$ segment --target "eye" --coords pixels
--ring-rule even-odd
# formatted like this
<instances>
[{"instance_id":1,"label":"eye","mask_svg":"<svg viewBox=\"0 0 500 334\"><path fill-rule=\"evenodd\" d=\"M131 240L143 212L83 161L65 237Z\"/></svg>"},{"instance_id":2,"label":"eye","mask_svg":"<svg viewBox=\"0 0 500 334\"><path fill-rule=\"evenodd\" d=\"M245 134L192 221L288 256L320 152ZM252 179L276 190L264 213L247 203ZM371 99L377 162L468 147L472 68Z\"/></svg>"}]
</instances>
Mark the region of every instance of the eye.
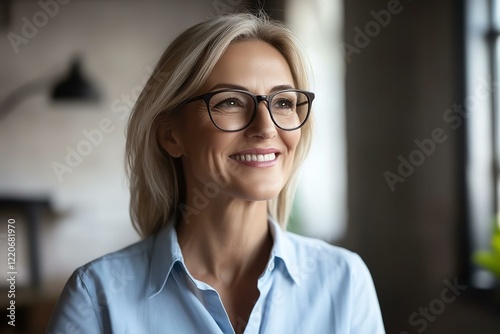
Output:
<instances>
[{"instance_id":1,"label":"eye","mask_svg":"<svg viewBox=\"0 0 500 334\"><path fill-rule=\"evenodd\" d=\"M235 97L230 97L216 103L212 108L212 110L220 110L224 111L231 110L235 110L240 109L245 107L245 104L239 99Z\"/></svg>"},{"instance_id":2,"label":"eye","mask_svg":"<svg viewBox=\"0 0 500 334\"><path fill-rule=\"evenodd\" d=\"M240 101L238 99L234 98L229 98L219 103L222 105L230 107L241 105Z\"/></svg>"},{"instance_id":3,"label":"eye","mask_svg":"<svg viewBox=\"0 0 500 334\"><path fill-rule=\"evenodd\" d=\"M295 107L295 102L289 99L285 98L278 98L273 105L274 108L283 109L294 109Z\"/></svg>"}]
</instances>

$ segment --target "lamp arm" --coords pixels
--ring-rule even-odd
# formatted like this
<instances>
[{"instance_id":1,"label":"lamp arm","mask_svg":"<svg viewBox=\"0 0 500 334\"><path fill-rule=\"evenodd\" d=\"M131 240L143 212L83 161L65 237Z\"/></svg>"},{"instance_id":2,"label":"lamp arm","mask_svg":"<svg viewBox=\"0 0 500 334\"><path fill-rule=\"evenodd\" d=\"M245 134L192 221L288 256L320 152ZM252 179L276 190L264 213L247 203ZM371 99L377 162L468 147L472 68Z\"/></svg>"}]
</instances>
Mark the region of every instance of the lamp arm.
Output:
<instances>
[{"instance_id":1,"label":"lamp arm","mask_svg":"<svg viewBox=\"0 0 500 334\"><path fill-rule=\"evenodd\" d=\"M47 89L47 82L51 80L46 77L34 80L24 84L19 87L9 94L4 99L0 101L0 122L18 105L29 97L35 95L44 91Z\"/></svg>"}]
</instances>

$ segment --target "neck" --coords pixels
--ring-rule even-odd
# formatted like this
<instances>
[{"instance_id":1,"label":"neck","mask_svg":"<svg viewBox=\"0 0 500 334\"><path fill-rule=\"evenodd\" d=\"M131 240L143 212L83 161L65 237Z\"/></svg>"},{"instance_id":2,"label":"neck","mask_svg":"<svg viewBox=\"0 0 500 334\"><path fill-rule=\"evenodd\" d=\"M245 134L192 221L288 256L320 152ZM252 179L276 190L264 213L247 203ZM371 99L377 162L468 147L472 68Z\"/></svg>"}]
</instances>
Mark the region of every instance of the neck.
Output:
<instances>
[{"instance_id":1,"label":"neck","mask_svg":"<svg viewBox=\"0 0 500 334\"><path fill-rule=\"evenodd\" d=\"M267 220L267 201L253 202L235 200L230 203L219 204L211 203L195 214L191 214L186 222L186 214L177 226L178 239L182 250L186 265L192 274L196 277L210 277L218 280L226 284L230 284L251 272L262 271L268 259L272 243Z\"/></svg>"}]
</instances>

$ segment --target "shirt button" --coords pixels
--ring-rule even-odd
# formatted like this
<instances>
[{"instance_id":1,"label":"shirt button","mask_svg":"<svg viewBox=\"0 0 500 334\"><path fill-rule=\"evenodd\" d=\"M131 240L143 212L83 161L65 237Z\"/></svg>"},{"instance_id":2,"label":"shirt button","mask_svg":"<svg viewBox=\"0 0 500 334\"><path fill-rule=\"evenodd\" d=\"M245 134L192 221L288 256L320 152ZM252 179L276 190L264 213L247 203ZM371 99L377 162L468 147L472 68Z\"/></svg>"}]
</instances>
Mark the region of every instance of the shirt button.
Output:
<instances>
[{"instance_id":1,"label":"shirt button","mask_svg":"<svg viewBox=\"0 0 500 334\"><path fill-rule=\"evenodd\" d=\"M273 261L269 264L268 269L270 271L272 271L274 269L275 265L274 266L274 261Z\"/></svg>"}]
</instances>

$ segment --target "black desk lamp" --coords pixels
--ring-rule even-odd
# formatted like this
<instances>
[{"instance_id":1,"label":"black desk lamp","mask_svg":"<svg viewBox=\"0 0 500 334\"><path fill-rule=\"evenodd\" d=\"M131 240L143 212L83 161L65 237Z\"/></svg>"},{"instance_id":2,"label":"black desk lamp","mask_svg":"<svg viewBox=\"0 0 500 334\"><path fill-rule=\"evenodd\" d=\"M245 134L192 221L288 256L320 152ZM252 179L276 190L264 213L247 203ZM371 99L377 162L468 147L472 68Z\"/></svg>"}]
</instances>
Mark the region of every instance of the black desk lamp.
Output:
<instances>
[{"instance_id":1,"label":"black desk lamp","mask_svg":"<svg viewBox=\"0 0 500 334\"><path fill-rule=\"evenodd\" d=\"M50 93L52 102L89 103L93 104L100 101L100 95L97 89L82 73L82 62L79 57L75 57L72 62L69 73L61 80L53 84L47 78L43 78L31 81L21 86L14 91L0 102L0 121L19 104L31 96L46 91L48 86L54 85Z\"/></svg>"},{"instance_id":2,"label":"black desk lamp","mask_svg":"<svg viewBox=\"0 0 500 334\"><path fill-rule=\"evenodd\" d=\"M63 100L79 102L99 102L99 94L96 89L84 76L82 72L81 60L77 56L73 61L71 65L70 71L66 77L61 81L55 85L54 89L51 96L54 101Z\"/></svg>"}]
</instances>

